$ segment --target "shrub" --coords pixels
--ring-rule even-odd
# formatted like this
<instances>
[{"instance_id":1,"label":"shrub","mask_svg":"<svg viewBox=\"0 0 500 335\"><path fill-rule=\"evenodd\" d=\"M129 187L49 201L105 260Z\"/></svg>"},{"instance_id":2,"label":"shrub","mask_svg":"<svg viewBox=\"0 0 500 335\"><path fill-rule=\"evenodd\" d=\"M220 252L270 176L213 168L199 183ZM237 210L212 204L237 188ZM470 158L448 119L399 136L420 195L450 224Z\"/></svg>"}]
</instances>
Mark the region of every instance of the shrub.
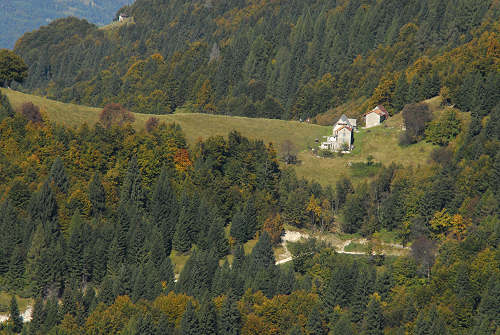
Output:
<instances>
[{"instance_id":1,"label":"shrub","mask_svg":"<svg viewBox=\"0 0 500 335\"><path fill-rule=\"evenodd\" d=\"M429 123L425 132L426 141L436 145L445 146L453 139L458 135L461 129L461 123L456 114L455 110L447 110L442 116L435 120Z\"/></svg>"},{"instance_id":2,"label":"shrub","mask_svg":"<svg viewBox=\"0 0 500 335\"><path fill-rule=\"evenodd\" d=\"M40 108L32 103L33 102L25 102L27 103L23 103L20 109L20 113L29 121L33 122L34 123L41 123L44 121L40 112Z\"/></svg>"},{"instance_id":3,"label":"shrub","mask_svg":"<svg viewBox=\"0 0 500 335\"><path fill-rule=\"evenodd\" d=\"M440 147L433 150L430 155L431 159L435 162L441 165L444 165L450 162L453 156L453 152L449 149L446 147Z\"/></svg>"},{"instance_id":4,"label":"shrub","mask_svg":"<svg viewBox=\"0 0 500 335\"><path fill-rule=\"evenodd\" d=\"M406 129L407 138L403 139L403 142L409 141L410 143L414 143L419 141L423 137L424 133L427 123L432 120L432 114L429 107L426 103L416 103L414 104L409 104L404 107L402 112L403 116L404 122ZM401 144L401 138L400 141Z\"/></svg>"},{"instance_id":5,"label":"shrub","mask_svg":"<svg viewBox=\"0 0 500 335\"><path fill-rule=\"evenodd\" d=\"M329 150L324 150L322 149L318 151L318 155L321 157L323 157L327 158L332 157L334 156L334 152L333 152Z\"/></svg>"},{"instance_id":6,"label":"shrub","mask_svg":"<svg viewBox=\"0 0 500 335\"><path fill-rule=\"evenodd\" d=\"M159 119L155 117L150 117L147 121L145 127L147 132L149 133L153 131L157 127L159 123Z\"/></svg>"},{"instance_id":7,"label":"shrub","mask_svg":"<svg viewBox=\"0 0 500 335\"><path fill-rule=\"evenodd\" d=\"M120 104L118 103L110 103L104 107L100 114L100 118L99 119L101 123L105 128L109 128L113 125L121 126L127 123L132 123L135 119L134 115Z\"/></svg>"}]
</instances>

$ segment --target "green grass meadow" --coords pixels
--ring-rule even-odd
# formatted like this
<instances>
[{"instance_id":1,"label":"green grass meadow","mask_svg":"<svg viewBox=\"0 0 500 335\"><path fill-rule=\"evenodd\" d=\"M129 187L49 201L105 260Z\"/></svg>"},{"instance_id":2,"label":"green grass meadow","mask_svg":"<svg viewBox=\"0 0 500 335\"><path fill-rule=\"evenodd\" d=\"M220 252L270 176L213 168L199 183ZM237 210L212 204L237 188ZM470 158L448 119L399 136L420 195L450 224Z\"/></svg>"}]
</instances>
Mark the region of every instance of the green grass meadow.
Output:
<instances>
[{"instance_id":1,"label":"green grass meadow","mask_svg":"<svg viewBox=\"0 0 500 335\"><path fill-rule=\"evenodd\" d=\"M195 113L178 113L166 115L155 115L135 113L135 121L132 125L138 130L142 130L150 117L154 116L167 123L174 122L181 126L190 145L194 145L197 141L216 135L226 136L231 130L236 130L249 138L262 140L266 143L272 143L278 152L281 144L286 140L292 141L297 149L299 164L295 165L297 176L318 182L323 185L334 185L338 178L343 175L353 178L355 183L369 179L376 174L378 167L367 167L357 163L366 163L368 157L372 155L375 163L381 163L388 166L392 162L406 166L414 166L427 164L429 155L433 148L430 144L423 142L405 147L399 146L398 140L401 133L402 115L398 114L388 120L380 126L368 129L361 129L355 133L354 149L351 153L327 158L317 157L311 150L319 145L316 141L322 142L324 136L330 134L332 130L331 126L321 126L302 122L270 119L215 115ZM41 108L42 112L49 120L72 127L76 127L84 123L91 125L95 124L99 118L100 108L67 104L33 95L26 94L8 89L1 89L3 94L6 94L15 110L25 102L30 101ZM429 100L431 107L434 111L438 110L438 99Z\"/></svg>"}]
</instances>

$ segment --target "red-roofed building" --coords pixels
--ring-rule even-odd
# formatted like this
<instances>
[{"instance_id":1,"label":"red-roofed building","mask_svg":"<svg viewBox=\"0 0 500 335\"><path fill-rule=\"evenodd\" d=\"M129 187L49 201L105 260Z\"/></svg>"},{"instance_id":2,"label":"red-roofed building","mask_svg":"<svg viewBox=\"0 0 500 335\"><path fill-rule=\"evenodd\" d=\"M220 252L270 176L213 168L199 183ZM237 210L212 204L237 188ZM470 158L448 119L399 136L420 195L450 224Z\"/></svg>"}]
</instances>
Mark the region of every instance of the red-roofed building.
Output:
<instances>
[{"instance_id":1,"label":"red-roofed building","mask_svg":"<svg viewBox=\"0 0 500 335\"><path fill-rule=\"evenodd\" d=\"M333 132L331 136L327 136L327 140L321 143L320 148L324 150L337 151L349 151L352 149L353 139L353 131L355 128L355 119L349 119L343 114L333 127Z\"/></svg>"},{"instance_id":2,"label":"red-roofed building","mask_svg":"<svg viewBox=\"0 0 500 335\"><path fill-rule=\"evenodd\" d=\"M389 114L382 105L378 105L372 110L364 115L365 119L365 126L366 128L370 128L379 125L385 120L389 118Z\"/></svg>"}]
</instances>

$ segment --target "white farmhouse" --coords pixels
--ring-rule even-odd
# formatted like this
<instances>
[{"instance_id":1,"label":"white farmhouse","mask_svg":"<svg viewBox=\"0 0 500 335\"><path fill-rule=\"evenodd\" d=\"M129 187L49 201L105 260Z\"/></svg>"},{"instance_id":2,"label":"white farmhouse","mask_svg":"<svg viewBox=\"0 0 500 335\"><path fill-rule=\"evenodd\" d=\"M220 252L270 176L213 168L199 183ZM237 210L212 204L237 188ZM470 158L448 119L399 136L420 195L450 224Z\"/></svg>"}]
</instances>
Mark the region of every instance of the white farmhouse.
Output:
<instances>
[{"instance_id":1,"label":"white farmhouse","mask_svg":"<svg viewBox=\"0 0 500 335\"><path fill-rule=\"evenodd\" d=\"M129 16L125 13L120 13L118 19L119 22L122 22L129 18Z\"/></svg>"},{"instance_id":2,"label":"white farmhouse","mask_svg":"<svg viewBox=\"0 0 500 335\"><path fill-rule=\"evenodd\" d=\"M349 151L352 149L353 139L353 133L356 128L356 119L349 119L343 114L337 122L333 125L333 131L331 136L327 136L327 140L320 145L320 149L334 151Z\"/></svg>"},{"instance_id":3,"label":"white farmhouse","mask_svg":"<svg viewBox=\"0 0 500 335\"><path fill-rule=\"evenodd\" d=\"M365 113L365 126L366 128L370 128L379 125L385 120L389 117L389 114L382 105L378 105L378 106L374 108L374 109L367 113Z\"/></svg>"}]
</instances>

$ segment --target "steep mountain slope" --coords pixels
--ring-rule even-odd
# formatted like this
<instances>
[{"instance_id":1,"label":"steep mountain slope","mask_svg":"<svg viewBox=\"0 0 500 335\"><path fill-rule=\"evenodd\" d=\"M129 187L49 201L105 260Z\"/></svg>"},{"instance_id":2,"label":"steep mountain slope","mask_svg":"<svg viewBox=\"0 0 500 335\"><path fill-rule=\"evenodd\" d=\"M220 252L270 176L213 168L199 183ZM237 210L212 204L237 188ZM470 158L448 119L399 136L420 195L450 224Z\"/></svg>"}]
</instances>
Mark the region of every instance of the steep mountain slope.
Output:
<instances>
[{"instance_id":1,"label":"steep mountain slope","mask_svg":"<svg viewBox=\"0 0 500 335\"><path fill-rule=\"evenodd\" d=\"M323 0L263 1L213 1L207 2L138 0L126 10L136 21L111 32L85 26L82 22L70 19L59 21L21 38L15 49L30 65L30 76L22 89L38 92L63 101L101 106L109 102L120 102L136 112L161 114L171 113L181 106L200 112L287 119L312 117L349 100L362 97L371 97L366 106L354 113L361 114L375 103L382 103L392 112L398 112L405 103L418 101L435 96L445 86L451 99L458 97L466 73L481 75L481 81L498 66L499 30L498 20L500 14L498 1L486 0L365 1L353 0L335 2ZM443 54L454 54L443 62Z\"/></svg>"},{"instance_id":2,"label":"steep mountain slope","mask_svg":"<svg viewBox=\"0 0 500 335\"><path fill-rule=\"evenodd\" d=\"M13 48L16 40L26 32L31 31L56 19L68 16L74 16L86 19L95 24L102 25L109 23L113 18L116 12L121 6L126 5L132 2L131 0L26 0L0 1L0 30L2 33L0 36L0 48Z\"/></svg>"}]
</instances>

